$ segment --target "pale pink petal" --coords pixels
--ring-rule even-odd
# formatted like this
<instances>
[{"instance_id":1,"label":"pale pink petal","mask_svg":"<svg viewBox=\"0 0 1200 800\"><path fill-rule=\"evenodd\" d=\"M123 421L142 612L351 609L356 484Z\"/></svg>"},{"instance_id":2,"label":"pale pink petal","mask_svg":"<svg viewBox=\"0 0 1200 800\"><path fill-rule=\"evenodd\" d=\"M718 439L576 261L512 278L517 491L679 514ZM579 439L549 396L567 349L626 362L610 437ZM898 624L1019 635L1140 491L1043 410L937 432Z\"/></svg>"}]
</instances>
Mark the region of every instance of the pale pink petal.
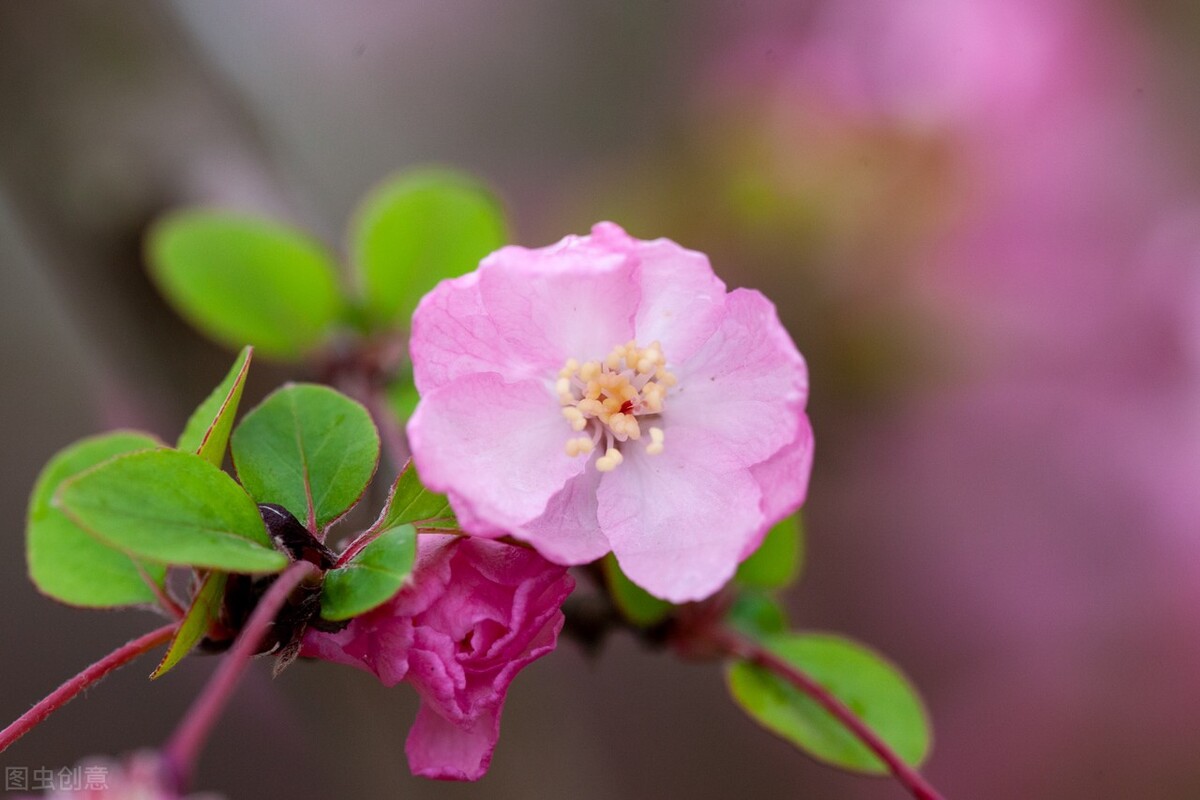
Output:
<instances>
[{"instance_id":1,"label":"pale pink petal","mask_svg":"<svg viewBox=\"0 0 1200 800\"><path fill-rule=\"evenodd\" d=\"M512 381L541 375L547 366L533 363L526 354L510 346L499 328L483 306L479 288L480 273L476 271L458 278L441 282L422 299L413 316L410 345L416 387L422 396L461 376L484 372L499 372Z\"/></svg>"},{"instance_id":2,"label":"pale pink petal","mask_svg":"<svg viewBox=\"0 0 1200 800\"><path fill-rule=\"evenodd\" d=\"M544 383L531 380L511 384L493 372L462 377L425 395L407 426L415 462L425 484L435 491L449 493L456 512L469 506L464 518L483 517L491 523L484 536L492 529L516 527L543 514L553 495L586 466L583 459L567 457L564 446L572 431L561 416L559 403Z\"/></svg>"},{"instance_id":3,"label":"pale pink petal","mask_svg":"<svg viewBox=\"0 0 1200 800\"><path fill-rule=\"evenodd\" d=\"M807 396L807 377L804 362L778 319L774 306L757 291L741 289L732 292L726 300L727 314L714 335L689 360L673 368L680 383L668 397L664 417L670 423L708 430L741 458L745 467L764 461L796 438Z\"/></svg>"},{"instance_id":4,"label":"pale pink petal","mask_svg":"<svg viewBox=\"0 0 1200 800\"><path fill-rule=\"evenodd\" d=\"M508 246L485 258L479 270L482 301L509 348L534 363L550 366L543 376L552 381L568 357L584 361L604 358L616 345L625 343L634 335L633 316L641 295L634 277L635 261L624 251L611 249L587 237L569 237L554 246L535 250Z\"/></svg>"},{"instance_id":5,"label":"pale pink petal","mask_svg":"<svg viewBox=\"0 0 1200 800\"><path fill-rule=\"evenodd\" d=\"M690 358L716 330L725 314L726 286L714 273L705 254L686 249L666 238L645 242L636 242L635 253L638 259L637 281L640 285L642 299L636 315L636 340L644 346L658 340L672 368Z\"/></svg>"},{"instance_id":6,"label":"pale pink petal","mask_svg":"<svg viewBox=\"0 0 1200 800\"><path fill-rule=\"evenodd\" d=\"M767 524L771 524L795 512L805 501L813 460L813 436L811 426L806 416L802 415L795 439L769 459L752 467L750 472L759 485L762 495L761 508ZM753 542L750 547L743 555L747 557L760 542Z\"/></svg>"},{"instance_id":7,"label":"pale pink petal","mask_svg":"<svg viewBox=\"0 0 1200 800\"><path fill-rule=\"evenodd\" d=\"M535 545L540 553L549 560L562 564L585 564L602 556L610 550L607 538L600 527L597 515L597 492L601 475L591 463L584 471L570 480L549 502L544 513L539 517L512 531L514 536Z\"/></svg>"},{"instance_id":8,"label":"pale pink petal","mask_svg":"<svg viewBox=\"0 0 1200 800\"><path fill-rule=\"evenodd\" d=\"M604 475L598 493L600 521L622 570L636 583L654 595L673 602L700 600L716 592L733 574L747 543L761 537L765 528L758 486L736 455L726 450L720 441L702 429L669 428L667 446L660 456L647 456L641 448L631 448L620 466Z\"/></svg>"}]
</instances>

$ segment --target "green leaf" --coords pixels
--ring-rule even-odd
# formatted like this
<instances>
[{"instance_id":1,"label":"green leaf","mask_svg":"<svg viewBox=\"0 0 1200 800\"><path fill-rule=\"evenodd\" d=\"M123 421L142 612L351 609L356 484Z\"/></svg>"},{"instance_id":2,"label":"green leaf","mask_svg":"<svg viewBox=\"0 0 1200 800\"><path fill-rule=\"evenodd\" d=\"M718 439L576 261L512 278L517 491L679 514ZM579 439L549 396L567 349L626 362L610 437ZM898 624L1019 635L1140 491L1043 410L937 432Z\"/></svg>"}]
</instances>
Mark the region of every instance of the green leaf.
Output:
<instances>
[{"instance_id":1,"label":"green leaf","mask_svg":"<svg viewBox=\"0 0 1200 800\"><path fill-rule=\"evenodd\" d=\"M284 506L298 519L320 530L340 517L357 502L374 474L379 456L381 439L365 407L327 387L309 384L289 384L270 395L243 419L232 435L233 462L244 487L259 503L273 502Z\"/></svg>"},{"instance_id":2,"label":"green leaf","mask_svg":"<svg viewBox=\"0 0 1200 800\"><path fill-rule=\"evenodd\" d=\"M430 521L439 523L428 527L458 527L446 496L432 492L422 484L415 467L410 461L401 472L390 491L386 504L378 521L373 525L373 529L383 529L406 523Z\"/></svg>"},{"instance_id":3,"label":"green leaf","mask_svg":"<svg viewBox=\"0 0 1200 800\"><path fill-rule=\"evenodd\" d=\"M412 571L416 553L416 533L412 525L401 525L384 531L343 566L326 572L321 599L321 617L333 621L345 620L367 612L386 602L400 589Z\"/></svg>"},{"instance_id":4,"label":"green leaf","mask_svg":"<svg viewBox=\"0 0 1200 800\"><path fill-rule=\"evenodd\" d=\"M95 540L51 504L51 499L64 481L110 459L124 454L161 447L161 443L150 435L134 432L115 432L82 440L57 453L44 468L38 478L31 496L27 520L27 559L31 579L41 592L70 605L105 608L158 602L157 597L147 580L161 585L166 571L162 565L136 562L123 552Z\"/></svg>"},{"instance_id":5,"label":"green leaf","mask_svg":"<svg viewBox=\"0 0 1200 800\"><path fill-rule=\"evenodd\" d=\"M381 326L406 325L420 298L443 279L458 276L475 269L484 256L505 244L509 238L500 204L486 188L468 176L444 169L425 169L396 176L370 193L357 211L351 224L351 249L370 319Z\"/></svg>"},{"instance_id":6,"label":"green leaf","mask_svg":"<svg viewBox=\"0 0 1200 800\"><path fill-rule=\"evenodd\" d=\"M293 360L318 345L344 309L333 259L320 245L292 228L266 220L219 211L187 210L166 216L150 230L146 250L151 273L163 294L183 317L212 338L236 348L249 343L265 355Z\"/></svg>"},{"instance_id":7,"label":"green leaf","mask_svg":"<svg viewBox=\"0 0 1200 800\"><path fill-rule=\"evenodd\" d=\"M918 766L930 751L931 737L927 716L917 692L901 673L881 657L862 645L837 636L785 634L766 639L767 646L777 655L818 682L852 710L909 765ZM728 684L735 701L764 727L800 748L816 759L844 769L876 774L888 771L881 760L812 699L766 669L749 662L737 662L728 670Z\"/></svg>"},{"instance_id":8,"label":"green leaf","mask_svg":"<svg viewBox=\"0 0 1200 800\"><path fill-rule=\"evenodd\" d=\"M665 619L675 607L670 603L653 596L632 582L624 573L613 555L609 554L601 562L611 597L623 616L630 622L639 627L648 627Z\"/></svg>"},{"instance_id":9,"label":"green leaf","mask_svg":"<svg viewBox=\"0 0 1200 800\"><path fill-rule=\"evenodd\" d=\"M228 374L191 416L178 440L177 450L195 452L218 467L222 465L233 423L242 394L253 351L252 347L246 346L241 352Z\"/></svg>"},{"instance_id":10,"label":"green leaf","mask_svg":"<svg viewBox=\"0 0 1200 800\"><path fill-rule=\"evenodd\" d=\"M804 544L802 526L798 514L786 518L773 526L758 549L738 567L735 581L744 586L767 589L782 588L794 582L801 570L804 554Z\"/></svg>"},{"instance_id":11,"label":"green leaf","mask_svg":"<svg viewBox=\"0 0 1200 800\"><path fill-rule=\"evenodd\" d=\"M787 617L781 606L767 594L751 590L739 593L728 613L727 619L736 629L753 638L757 639L785 632L787 628Z\"/></svg>"},{"instance_id":12,"label":"green leaf","mask_svg":"<svg viewBox=\"0 0 1200 800\"><path fill-rule=\"evenodd\" d=\"M274 573L286 567L287 558L273 548L255 503L231 477L195 454L164 449L117 457L62 484L54 501L75 524L100 541L132 555L167 564L184 565L244 573Z\"/></svg>"},{"instance_id":13,"label":"green leaf","mask_svg":"<svg viewBox=\"0 0 1200 800\"><path fill-rule=\"evenodd\" d=\"M223 572L209 571L205 577L200 587L197 591L187 612L179 626L168 650L150 678L155 679L163 675L175 666L204 638L213 623L219 619L228 574Z\"/></svg>"}]
</instances>

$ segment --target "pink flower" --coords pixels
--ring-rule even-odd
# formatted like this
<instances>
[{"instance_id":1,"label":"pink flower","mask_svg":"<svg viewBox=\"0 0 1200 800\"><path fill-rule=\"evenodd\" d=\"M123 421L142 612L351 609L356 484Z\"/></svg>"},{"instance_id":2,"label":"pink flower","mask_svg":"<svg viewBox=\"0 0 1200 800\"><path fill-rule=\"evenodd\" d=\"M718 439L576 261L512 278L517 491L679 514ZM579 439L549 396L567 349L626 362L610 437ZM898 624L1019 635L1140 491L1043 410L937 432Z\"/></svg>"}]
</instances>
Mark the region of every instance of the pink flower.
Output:
<instances>
[{"instance_id":1,"label":"pink flower","mask_svg":"<svg viewBox=\"0 0 1200 800\"><path fill-rule=\"evenodd\" d=\"M755 290L727 292L703 255L666 240L636 241L613 223L600 223L588 237L571 236L545 249L506 247L485 258L477 272L441 284L425 297L414 316L411 349L420 403L407 428L413 455L425 484L446 494L465 529L482 536L512 535L533 544L546 557L561 564L586 564L611 550L629 577L655 595L678 602L704 598L722 587L772 524L802 503L811 466L812 434L804 409L807 393L806 366L781 324L771 303Z\"/></svg>"},{"instance_id":2,"label":"pink flower","mask_svg":"<svg viewBox=\"0 0 1200 800\"><path fill-rule=\"evenodd\" d=\"M547 562L533 551L500 542L443 535L421 535L417 562L411 582L386 604L352 620L344 630L332 634L309 631L301 654L347 664L372 672L388 687L407 680L422 697L422 704L407 740L406 749L412 773L437 779L476 780L486 773L499 733L499 722L507 688L521 668L553 650L564 620L560 606L575 584L564 568Z\"/></svg>"},{"instance_id":3,"label":"pink flower","mask_svg":"<svg viewBox=\"0 0 1200 800\"><path fill-rule=\"evenodd\" d=\"M50 788L49 793L28 797L43 800L222 800L218 795L207 793L180 795L173 787L174 782L169 776L170 769L156 752L144 751L135 754L122 763L104 758L89 759L74 767L55 770L32 779L19 768L10 778L16 777L21 784L28 784L30 788ZM12 779L8 788L15 788Z\"/></svg>"}]
</instances>

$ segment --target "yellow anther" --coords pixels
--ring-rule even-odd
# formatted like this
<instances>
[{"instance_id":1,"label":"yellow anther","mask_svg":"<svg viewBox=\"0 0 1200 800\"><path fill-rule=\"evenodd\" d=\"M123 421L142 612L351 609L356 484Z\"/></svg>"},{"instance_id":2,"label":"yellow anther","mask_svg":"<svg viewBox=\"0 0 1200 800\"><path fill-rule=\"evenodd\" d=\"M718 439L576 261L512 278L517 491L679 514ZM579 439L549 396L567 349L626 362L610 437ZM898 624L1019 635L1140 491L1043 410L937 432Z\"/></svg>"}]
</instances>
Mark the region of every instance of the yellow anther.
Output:
<instances>
[{"instance_id":1,"label":"yellow anther","mask_svg":"<svg viewBox=\"0 0 1200 800\"><path fill-rule=\"evenodd\" d=\"M566 452L572 456L591 453L603 436L609 445L596 461L597 469L607 473L622 463L621 443L642 440L644 417L663 413L669 388L676 383L676 377L665 368L667 362L660 343L656 341L645 347L639 347L635 339L614 347L602 361L580 362L572 358L566 361L554 385L563 406L563 415L574 432L588 435L572 437L566 444ZM650 427L645 451L651 455L661 454L664 448L662 427Z\"/></svg>"},{"instance_id":2,"label":"yellow anther","mask_svg":"<svg viewBox=\"0 0 1200 800\"><path fill-rule=\"evenodd\" d=\"M658 427L651 427L649 430L651 441L646 446L646 453L652 456L662 454L664 447L664 433L662 429Z\"/></svg>"},{"instance_id":3,"label":"yellow anther","mask_svg":"<svg viewBox=\"0 0 1200 800\"><path fill-rule=\"evenodd\" d=\"M637 421L632 415L622 413L618 413L611 416L608 423L614 434L619 439L627 438L636 439L640 436L640 430Z\"/></svg>"},{"instance_id":4,"label":"yellow anther","mask_svg":"<svg viewBox=\"0 0 1200 800\"><path fill-rule=\"evenodd\" d=\"M614 448L609 448L604 455L596 460L596 467L599 472L609 472L616 468L623 460L621 453Z\"/></svg>"},{"instance_id":5,"label":"yellow anther","mask_svg":"<svg viewBox=\"0 0 1200 800\"><path fill-rule=\"evenodd\" d=\"M584 430L587 424L587 420L577 406L567 406L562 409L563 415L571 425L572 429L578 432Z\"/></svg>"},{"instance_id":6,"label":"yellow anther","mask_svg":"<svg viewBox=\"0 0 1200 800\"><path fill-rule=\"evenodd\" d=\"M569 457L574 457L583 454L590 454L595 446L593 440L589 437L584 436L570 439L566 442L565 451Z\"/></svg>"},{"instance_id":7,"label":"yellow anther","mask_svg":"<svg viewBox=\"0 0 1200 800\"><path fill-rule=\"evenodd\" d=\"M579 401L577 405L578 409L585 415L595 416L604 411L604 406L597 400L593 398L586 398Z\"/></svg>"}]
</instances>

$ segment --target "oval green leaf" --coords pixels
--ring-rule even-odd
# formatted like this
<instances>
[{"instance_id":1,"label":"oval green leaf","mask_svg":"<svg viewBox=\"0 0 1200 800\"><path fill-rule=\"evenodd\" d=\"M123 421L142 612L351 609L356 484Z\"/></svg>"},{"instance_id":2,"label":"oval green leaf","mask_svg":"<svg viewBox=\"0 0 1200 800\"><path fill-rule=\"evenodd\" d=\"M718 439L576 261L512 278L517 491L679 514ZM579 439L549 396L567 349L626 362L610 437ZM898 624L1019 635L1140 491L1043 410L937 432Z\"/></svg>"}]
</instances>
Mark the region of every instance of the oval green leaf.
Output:
<instances>
[{"instance_id":1,"label":"oval green leaf","mask_svg":"<svg viewBox=\"0 0 1200 800\"><path fill-rule=\"evenodd\" d=\"M246 346L224 379L192 414L178 440L177 449L196 453L206 460L218 467L222 465L233 423L243 391L253 351L252 347Z\"/></svg>"},{"instance_id":2,"label":"oval green leaf","mask_svg":"<svg viewBox=\"0 0 1200 800\"><path fill-rule=\"evenodd\" d=\"M651 595L639 586L633 583L624 573L613 555L609 553L602 561L602 566L610 596L620 612L629 622L639 627L648 627L665 619L672 611L674 607L671 603Z\"/></svg>"},{"instance_id":3,"label":"oval green leaf","mask_svg":"<svg viewBox=\"0 0 1200 800\"><path fill-rule=\"evenodd\" d=\"M195 454L164 449L117 457L62 484L54 501L75 524L100 541L135 556L163 563L246 573L272 573L285 568L288 559L273 548L255 503L231 477Z\"/></svg>"},{"instance_id":4,"label":"oval green leaf","mask_svg":"<svg viewBox=\"0 0 1200 800\"><path fill-rule=\"evenodd\" d=\"M800 518L798 514L788 517L773 526L757 550L738 567L735 581L744 586L766 589L784 588L794 582L801 571L804 555L803 531Z\"/></svg>"},{"instance_id":5,"label":"oval green leaf","mask_svg":"<svg viewBox=\"0 0 1200 800\"><path fill-rule=\"evenodd\" d=\"M421 481L414 465L410 461L401 472L389 493L387 501L378 521L372 526L373 530L384 529L407 523L423 522L422 527L457 528L457 523L446 496L428 490Z\"/></svg>"},{"instance_id":6,"label":"oval green leaf","mask_svg":"<svg viewBox=\"0 0 1200 800\"><path fill-rule=\"evenodd\" d=\"M484 256L505 244L509 238L500 204L484 186L464 174L442 169L425 169L396 176L370 193L357 211L351 225L350 247L363 292L367 314L374 323L385 327L398 324L406 326L419 299L443 279L458 276L475 269Z\"/></svg>"},{"instance_id":7,"label":"oval green leaf","mask_svg":"<svg viewBox=\"0 0 1200 800\"><path fill-rule=\"evenodd\" d=\"M363 614L383 604L399 591L413 569L416 551L416 532L410 524L387 529L368 544L344 566L328 571L325 577L321 599L321 617L331 621L341 621Z\"/></svg>"},{"instance_id":8,"label":"oval green leaf","mask_svg":"<svg viewBox=\"0 0 1200 800\"><path fill-rule=\"evenodd\" d=\"M242 484L258 503L278 503L316 532L346 513L359 499L376 470L380 449L380 437L365 407L327 387L309 384L289 384L270 395L244 418L234 431L231 445L234 464Z\"/></svg>"},{"instance_id":9,"label":"oval green leaf","mask_svg":"<svg viewBox=\"0 0 1200 800\"><path fill-rule=\"evenodd\" d=\"M161 443L150 435L136 432L115 432L82 440L57 453L44 468L38 478L31 496L27 519L27 561L31 579L41 592L62 602L77 606L102 608L155 603L158 597L147 581L161 585L166 572L163 565L135 561L123 552L98 541L77 526L50 502L64 481L112 458L125 454L162 447Z\"/></svg>"},{"instance_id":10,"label":"oval green leaf","mask_svg":"<svg viewBox=\"0 0 1200 800\"><path fill-rule=\"evenodd\" d=\"M211 625L219 619L228 573L210 571L203 580L178 628L167 652L150 678L155 679L163 675L179 663L207 634Z\"/></svg>"},{"instance_id":11,"label":"oval green leaf","mask_svg":"<svg viewBox=\"0 0 1200 800\"><path fill-rule=\"evenodd\" d=\"M850 708L907 763L917 767L928 754L932 740L928 718L918 694L898 669L864 646L837 636L786 634L765 639L765 644L776 654L817 681ZM757 722L820 761L847 770L875 774L887 773L885 764L822 707L781 678L751 662L737 662L728 670L728 684L733 698Z\"/></svg>"},{"instance_id":12,"label":"oval green leaf","mask_svg":"<svg viewBox=\"0 0 1200 800\"><path fill-rule=\"evenodd\" d=\"M320 342L345 309L333 259L320 245L288 226L253 217L208 210L187 210L167 216L150 230L146 250L151 274L166 298L184 318L212 338L236 348L249 343L265 355L285 359L298 358Z\"/></svg>"}]
</instances>

